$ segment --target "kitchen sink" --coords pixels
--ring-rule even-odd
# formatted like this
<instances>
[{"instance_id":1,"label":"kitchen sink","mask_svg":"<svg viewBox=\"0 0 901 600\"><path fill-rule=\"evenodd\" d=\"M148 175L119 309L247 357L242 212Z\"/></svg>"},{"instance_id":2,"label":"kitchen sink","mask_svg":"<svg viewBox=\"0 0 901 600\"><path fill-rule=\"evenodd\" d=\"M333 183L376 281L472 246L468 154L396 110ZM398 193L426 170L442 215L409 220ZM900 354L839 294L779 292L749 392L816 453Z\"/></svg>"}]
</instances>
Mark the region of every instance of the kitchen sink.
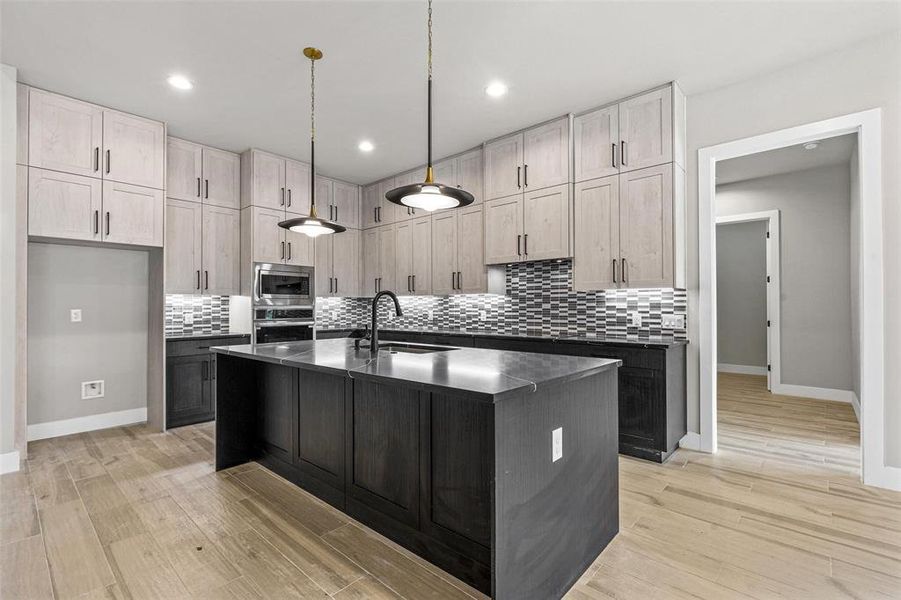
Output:
<instances>
[{"instance_id":1,"label":"kitchen sink","mask_svg":"<svg viewBox=\"0 0 901 600\"><path fill-rule=\"evenodd\" d=\"M451 351L459 349L457 347L441 346L400 342L390 342L379 345L379 350L394 353L422 354Z\"/></svg>"}]
</instances>

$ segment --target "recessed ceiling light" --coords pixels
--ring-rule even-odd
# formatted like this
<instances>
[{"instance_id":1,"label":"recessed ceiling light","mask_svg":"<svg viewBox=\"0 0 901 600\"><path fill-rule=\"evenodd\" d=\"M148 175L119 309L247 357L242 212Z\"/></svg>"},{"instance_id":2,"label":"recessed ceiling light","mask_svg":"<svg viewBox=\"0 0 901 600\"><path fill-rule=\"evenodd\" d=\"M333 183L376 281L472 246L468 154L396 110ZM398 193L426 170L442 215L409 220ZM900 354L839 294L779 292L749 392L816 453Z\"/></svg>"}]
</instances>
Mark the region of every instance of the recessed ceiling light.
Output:
<instances>
[{"instance_id":1,"label":"recessed ceiling light","mask_svg":"<svg viewBox=\"0 0 901 600\"><path fill-rule=\"evenodd\" d=\"M189 90L193 88L193 83L186 77L182 75L175 74L168 77L167 82L173 87L182 90Z\"/></svg>"},{"instance_id":2,"label":"recessed ceiling light","mask_svg":"<svg viewBox=\"0 0 901 600\"><path fill-rule=\"evenodd\" d=\"M814 141L803 144L803 148L806 150L812 150L817 148L820 142Z\"/></svg>"},{"instance_id":3,"label":"recessed ceiling light","mask_svg":"<svg viewBox=\"0 0 901 600\"><path fill-rule=\"evenodd\" d=\"M370 152L374 150L374 146L373 143L367 140L362 140L358 145L358 149L363 152Z\"/></svg>"},{"instance_id":4,"label":"recessed ceiling light","mask_svg":"<svg viewBox=\"0 0 901 600\"><path fill-rule=\"evenodd\" d=\"M489 84L485 89L486 94L492 97L497 98L504 96L508 90L508 86L502 82L498 81L494 81Z\"/></svg>"}]
</instances>

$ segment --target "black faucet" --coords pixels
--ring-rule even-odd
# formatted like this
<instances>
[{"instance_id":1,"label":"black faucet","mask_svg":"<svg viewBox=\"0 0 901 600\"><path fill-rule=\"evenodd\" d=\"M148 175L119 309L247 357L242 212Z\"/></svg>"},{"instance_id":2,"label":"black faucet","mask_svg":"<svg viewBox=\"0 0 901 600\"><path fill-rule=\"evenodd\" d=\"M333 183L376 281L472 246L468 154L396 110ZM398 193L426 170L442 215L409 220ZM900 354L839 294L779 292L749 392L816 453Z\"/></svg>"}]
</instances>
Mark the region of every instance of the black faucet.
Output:
<instances>
[{"instance_id":1,"label":"black faucet","mask_svg":"<svg viewBox=\"0 0 901 600\"><path fill-rule=\"evenodd\" d=\"M393 300L395 308L396 316L402 316L403 314L399 301L395 293L391 291L385 290L377 293L373 299L372 304L370 351L371 356L377 354L379 348L378 335L377 306L380 299L384 296L388 296Z\"/></svg>"}]
</instances>

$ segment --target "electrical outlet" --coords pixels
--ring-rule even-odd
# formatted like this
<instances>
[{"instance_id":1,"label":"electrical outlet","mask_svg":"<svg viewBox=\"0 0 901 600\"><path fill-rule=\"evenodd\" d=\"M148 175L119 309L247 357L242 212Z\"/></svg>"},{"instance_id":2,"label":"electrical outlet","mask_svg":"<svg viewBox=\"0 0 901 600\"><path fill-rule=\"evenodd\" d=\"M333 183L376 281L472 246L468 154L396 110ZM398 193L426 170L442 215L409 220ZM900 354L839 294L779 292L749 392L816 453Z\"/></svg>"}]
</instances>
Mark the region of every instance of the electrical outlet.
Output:
<instances>
[{"instance_id":1,"label":"electrical outlet","mask_svg":"<svg viewBox=\"0 0 901 600\"><path fill-rule=\"evenodd\" d=\"M183 323L186 325L192 325L194 321L194 316L193 312L187 312L183 314Z\"/></svg>"},{"instance_id":2,"label":"electrical outlet","mask_svg":"<svg viewBox=\"0 0 901 600\"><path fill-rule=\"evenodd\" d=\"M563 432L562 427L552 430L552 463L562 458L563 454Z\"/></svg>"},{"instance_id":3,"label":"electrical outlet","mask_svg":"<svg viewBox=\"0 0 901 600\"><path fill-rule=\"evenodd\" d=\"M105 387L104 380L97 380L93 381L81 382L81 398L84 400L104 397L104 389Z\"/></svg>"},{"instance_id":4,"label":"electrical outlet","mask_svg":"<svg viewBox=\"0 0 901 600\"><path fill-rule=\"evenodd\" d=\"M685 329L685 315L664 314L662 317L662 328L667 329Z\"/></svg>"},{"instance_id":5,"label":"electrical outlet","mask_svg":"<svg viewBox=\"0 0 901 600\"><path fill-rule=\"evenodd\" d=\"M430 321L434 320L434 311L432 310L428 310L428 318Z\"/></svg>"},{"instance_id":6,"label":"electrical outlet","mask_svg":"<svg viewBox=\"0 0 901 600\"><path fill-rule=\"evenodd\" d=\"M480 320L484 321L487 320L487 311L483 310L480 310L479 314Z\"/></svg>"},{"instance_id":7,"label":"electrical outlet","mask_svg":"<svg viewBox=\"0 0 901 600\"><path fill-rule=\"evenodd\" d=\"M82 309L70 309L70 322L75 323L82 322Z\"/></svg>"},{"instance_id":8,"label":"electrical outlet","mask_svg":"<svg viewBox=\"0 0 901 600\"><path fill-rule=\"evenodd\" d=\"M631 311L628 316L629 326L636 327L642 327L642 316L640 312L636 311Z\"/></svg>"}]
</instances>

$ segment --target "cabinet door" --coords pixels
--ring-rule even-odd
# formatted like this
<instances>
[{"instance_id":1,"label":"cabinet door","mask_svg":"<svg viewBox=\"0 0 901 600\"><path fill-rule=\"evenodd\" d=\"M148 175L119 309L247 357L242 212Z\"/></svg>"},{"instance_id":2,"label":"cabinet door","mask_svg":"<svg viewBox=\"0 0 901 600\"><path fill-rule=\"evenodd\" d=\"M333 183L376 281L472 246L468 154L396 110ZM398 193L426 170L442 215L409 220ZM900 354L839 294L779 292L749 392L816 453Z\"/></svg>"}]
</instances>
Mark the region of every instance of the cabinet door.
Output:
<instances>
[{"instance_id":1,"label":"cabinet door","mask_svg":"<svg viewBox=\"0 0 901 600\"><path fill-rule=\"evenodd\" d=\"M420 169L416 169L394 177L394 187L399 187L423 181L425 168ZM409 220L413 218L418 214L425 214L427 211L410 207L395 205L391 205L390 210L392 210L396 221ZM384 197L383 200L386 204L390 204ZM435 180L444 182L439 179L436 174ZM387 209L383 208L383 211Z\"/></svg>"},{"instance_id":2,"label":"cabinet door","mask_svg":"<svg viewBox=\"0 0 901 600\"><path fill-rule=\"evenodd\" d=\"M284 210L286 202L285 181L285 159L259 151L253 151L251 157L252 201L253 205L271 209L280 209Z\"/></svg>"},{"instance_id":3,"label":"cabinet door","mask_svg":"<svg viewBox=\"0 0 901 600\"><path fill-rule=\"evenodd\" d=\"M577 183L575 187L573 228L574 244L573 269L573 285L575 291L602 290L616 288L621 266L619 262L619 180L618 175L599 179Z\"/></svg>"},{"instance_id":4,"label":"cabinet door","mask_svg":"<svg viewBox=\"0 0 901 600\"><path fill-rule=\"evenodd\" d=\"M301 233L297 233L289 230L285 230L284 234L286 243L286 263L291 265L314 266L314 238Z\"/></svg>"},{"instance_id":5,"label":"cabinet door","mask_svg":"<svg viewBox=\"0 0 901 600\"><path fill-rule=\"evenodd\" d=\"M511 136L490 142L485 144L483 157L484 165L484 190L486 200L494 199L512 195L522 191L523 135L519 133Z\"/></svg>"},{"instance_id":6,"label":"cabinet door","mask_svg":"<svg viewBox=\"0 0 901 600\"><path fill-rule=\"evenodd\" d=\"M516 262L523 258L522 242L523 224L522 197L518 196L486 201L484 205L484 232L485 264L493 264Z\"/></svg>"},{"instance_id":7,"label":"cabinet door","mask_svg":"<svg viewBox=\"0 0 901 600\"><path fill-rule=\"evenodd\" d=\"M378 291L379 263L379 252L380 228L373 228L362 231L362 240L363 270L360 293L364 296L372 296Z\"/></svg>"},{"instance_id":8,"label":"cabinet door","mask_svg":"<svg viewBox=\"0 0 901 600\"><path fill-rule=\"evenodd\" d=\"M16 164L21 165L28 165L28 150L29 108L29 87L21 83L17 83L16 88L17 99L16 108L17 117L16 152Z\"/></svg>"},{"instance_id":9,"label":"cabinet door","mask_svg":"<svg viewBox=\"0 0 901 600\"><path fill-rule=\"evenodd\" d=\"M152 246L163 246L164 199L162 190L107 180L103 182L103 215L102 232L104 241L116 243Z\"/></svg>"},{"instance_id":10,"label":"cabinet door","mask_svg":"<svg viewBox=\"0 0 901 600\"><path fill-rule=\"evenodd\" d=\"M395 245L395 251L394 255L395 261L396 292L400 295L412 295L413 253L413 243L412 238L413 226L412 221L404 221L396 224L394 229Z\"/></svg>"},{"instance_id":11,"label":"cabinet door","mask_svg":"<svg viewBox=\"0 0 901 600\"><path fill-rule=\"evenodd\" d=\"M484 256L484 237L483 208L480 204L459 210L457 214L457 237L458 241L457 250L457 267L458 273L457 282L458 292L469 294L487 292L487 277Z\"/></svg>"},{"instance_id":12,"label":"cabinet door","mask_svg":"<svg viewBox=\"0 0 901 600\"><path fill-rule=\"evenodd\" d=\"M285 235L286 230L279 227L278 223L284 219L283 211L253 207L252 212L252 262L259 262L279 264L284 262L286 254L285 241Z\"/></svg>"},{"instance_id":13,"label":"cabinet door","mask_svg":"<svg viewBox=\"0 0 901 600\"><path fill-rule=\"evenodd\" d=\"M349 228L359 228L359 186L342 182L334 181L333 201L332 203L334 207L332 218L337 222Z\"/></svg>"},{"instance_id":14,"label":"cabinet door","mask_svg":"<svg viewBox=\"0 0 901 600\"><path fill-rule=\"evenodd\" d=\"M619 104L619 121L621 144L620 171L624 172L670 162L672 161L673 132L672 125L672 90L668 87L663 89L648 93L626 101Z\"/></svg>"},{"instance_id":15,"label":"cabinet door","mask_svg":"<svg viewBox=\"0 0 901 600\"><path fill-rule=\"evenodd\" d=\"M259 363L258 385L260 402L260 438L266 451L271 454L287 462L293 462L294 454L294 436L293 431L295 419L297 369L268 363Z\"/></svg>"},{"instance_id":16,"label":"cabinet door","mask_svg":"<svg viewBox=\"0 0 901 600\"><path fill-rule=\"evenodd\" d=\"M396 269L396 232L394 226L381 226L379 236L379 291L384 290L398 291L405 288L402 286L398 286L398 275Z\"/></svg>"},{"instance_id":17,"label":"cabinet door","mask_svg":"<svg viewBox=\"0 0 901 600\"><path fill-rule=\"evenodd\" d=\"M165 188L165 128L162 123L116 111L103 110L103 136L104 160L103 179L117 182L159 189Z\"/></svg>"},{"instance_id":18,"label":"cabinet door","mask_svg":"<svg viewBox=\"0 0 901 600\"><path fill-rule=\"evenodd\" d=\"M618 371L619 403L619 434L620 442L645 448L657 448L656 439L663 428L661 403L663 402L663 387L662 376L659 371L648 369L623 366Z\"/></svg>"},{"instance_id":19,"label":"cabinet door","mask_svg":"<svg viewBox=\"0 0 901 600\"><path fill-rule=\"evenodd\" d=\"M102 183L99 179L33 168L28 168L28 235L33 236L41 236L81 240L99 240Z\"/></svg>"},{"instance_id":20,"label":"cabinet door","mask_svg":"<svg viewBox=\"0 0 901 600\"><path fill-rule=\"evenodd\" d=\"M401 207L390 202L386 199L385 194L396 187L394 177L378 183L377 194L379 203L378 222L383 225L393 223L400 220L400 213L406 211L406 207Z\"/></svg>"},{"instance_id":21,"label":"cabinet door","mask_svg":"<svg viewBox=\"0 0 901 600\"><path fill-rule=\"evenodd\" d=\"M187 294L200 293L202 285L201 279L203 246L203 222L202 207L200 203L169 198L166 202L166 258L165 291L171 294Z\"/></svg>"},{"instance_id":22,"label":"cabinet door","mask_svg":"<svg viewBox=\"0 0 901 600\"><path fill-rule=\"evenodd\" d=\"M621 281L625 281L625 286L631 288L673 287L673 185L672 164L666 164L620 175L620 255L625 262L624 272L620 274Z\"/></svg>"},{"instance_id":23,"label":"cabinet door","mask_svg":"<svg viewBox=\"0 0 901 600\"><path fill-rule=\"evenodd\" d=\"M294 462L299 469L328 484L343 491L344 487L345 447L345 376L321 373L307 370L298 372L297 416L296 423L297 442Z\"/></svg>"},{"instance_id":24,"label":"cabinet door","mask_svg":"<svg viewBox=\"0 0 901 600\"><path fill-rule=\"evenodd\" d=\"M432 293L436 295L449 295L455 293L456 283L457 259L458 250L457 245L457 210L450 210L434 214L432 218L432 254L431 283Z\"/></svg>"},{"instance_id":25,"label":"cabinet door","mask_svg":"<svg viewBox=\"0 0 901 600\"><path fill-rule=\"evenodd\" d=\"M166 193L168 198L200 202L202 198L202 169L203 149L201 145L175 138L169 137L167 143L167 178Z\"/></svg>"},{"instance_id":26,"label":"cabinet door","mask_svg":"<svg viewBox=\"0 0 901 600\"><path fill-rule=\"evenodd\" d=\"M29 124L28 129L29 151L29 165L84 176L101 177L101 158L103 127L103 109L94 105L31 88L29 94Z\"/></svg>"},{"instance_id":27,"label":"cabinet door","mask_svg":"<svg viewBox=\"0 0 901 600\"><path fill-rule=\"evenodd\" d=\"M569 150L570 146L569 127L569 118L565 117L552 122L527 130L523 135L524 142L523 149L523 189L527 192L564 184L569 181Z\"/></svg>"},{"instance_id":28,"label":"cabinet door","mask_svg":"<svg viewBox=\"0 0 901 600\"><path fill-rule=\"evenodd\" d=\"M576 182L614 175L619 172L617 157L619 152L619 106L615 105L574 118L574 176Z\"/></svg>"},{"instance_id":29,"label":"cabinet door","mask_svg":"<svg viewBox=\"0 0 901 600\"><path fill-rule=\"evenodd\" d=\"M372 185L363 187L362 191L361 200L360 220L363 228L369 228L377 225L377 215L379 203L378 194L378 187L376 183Z\"/></svg>"},{"instance_id":30,"label":"cabinet door","mask_svg":"<svg viewBox=\"0 0 901 600\"><path fill-rule=\"evenodd\" d=\"M344 234L337 235L323 235L319 236L314 239L314 260L315 292L316 297L325 297L333 295L333 240L337 237L343 236Z\"/></svg>"},{"instance_id":31,"label":"cabinet door","mask_svg":"<svg viewBox=\"0 0 901 600\"><path fill-rule=\"evenodd\" d=\"M310 184L311 172L308 164L290 160L285 161L286 210L296 214L309 215L311 202L310 197ZM327 217L327 208L328 202L321 198L317 188L317 208L321 211L326 211L320 216Z\"/></svg>"},{"instance_id":32,"label":"cabinet door","mask_svg":"<svg viewBox=\"0 0 901 600\"><path fill-rule=\"evenodd\" d=\"M428 216L418 218L412 221L412 258L411 262L412 270L411 286L414 295L428 295L432 294L431 283L431 275L432 261L431 257L432 245L431 237L432 217Z\"/></svg>"},{"instance_id":33,"label":"cabinet door","mask_svg":"<svg viewBox=\"0 0 901 600\"><path fill-rule=\"evenodd\" d=\"M211 369L211 357L207 354L191 356L169 357L166 361L166 426L169 428L207 421L215 419L215 409L212 398Z\"/></svg>"},{"instance_id":34,"label":"cabinet door","mask_svg":"<svg viewBox=\"0 0 901 600\"><path fill-rule=\"evenodd\" d=\"M483 187L482 149L480 148L460 156L456 158L455 183L456 186L468 192L474 196L474 204L482 203Z\"/></svg>"},{"instance_id":35,"label":"cabinet door","mask_svg":"<svg viewBox=\"0 0 901 600\"><path fill-rule=\"evenodd\" d=\"M359 230L348 229L346 232L329 237L333 237L332 256L332 264L334 295L348 297L360 295L360 234Z\"/></svg>"},{"instance_id":36,"label":"cabinet door","mask_svg":"<svg viewBox=\"0 0 901 600\"><path fill-rule=\"evenodd\" d=\"M204 275L203 290L204 294L223 295L238 295L240 291L240 211L234 209L203 205L203 263Z\"/></svg>"},{"instance_id":37,"label":"cabinet door","mask_svg":"<svg viewBox=\"0 0 901 600\"><path fill-rule=\"evenodd\" d=\"M569 240L570 214L569 208L570 186L565 184L559 186L525 193L523 201L523 244L522 251L526 260L540 260L570 257Z\"/></svg>"},{"instance_id":38,"label":"cabinet door","mask_svg":"<svg viewBox=\"0 0 901 600\"><path fill-rule=\"evenodd\" d=\"M240 156L232 153L212 148L206 147L203 150L203 203L230 209L238 209L240 205Z\"/></svg>"}]
</instances>

